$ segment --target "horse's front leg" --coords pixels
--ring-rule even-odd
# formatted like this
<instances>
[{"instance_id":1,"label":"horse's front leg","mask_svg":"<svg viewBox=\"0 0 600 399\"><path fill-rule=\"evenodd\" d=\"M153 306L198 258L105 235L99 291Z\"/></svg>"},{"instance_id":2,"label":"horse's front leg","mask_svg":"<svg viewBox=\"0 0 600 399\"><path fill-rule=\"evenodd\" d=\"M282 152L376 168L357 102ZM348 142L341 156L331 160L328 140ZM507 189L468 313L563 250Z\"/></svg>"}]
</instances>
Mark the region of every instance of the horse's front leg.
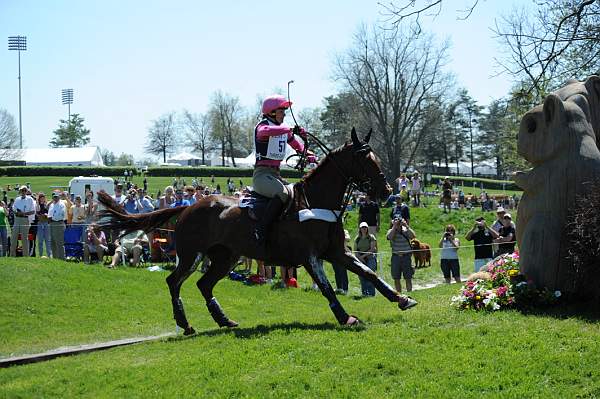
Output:
<instances>
[{"instance_id":1,"label":"horse's front leg","mask_svg":"<svg viewBox=\"0 0 600 399\"><path fill-rule=\"evenodd\" d=\"M373 283L376 289L390 301L393 302L397 302L400 309L405 310L415 306L418 304L414 299L400 294L387 283L376 275L377 274L367 266L360 261L357 257L350 253L347 252L333 259L328 259L333 263L346 267L346 269Z\"/></svg>"},{"instance_id":2,"label":"horse's front leg","mask_svg":"<svg viewBox=\"0 0 600 399\"><path fill-rule=\"evenodd\" d=\"M304 265L306 270L318 286L322 294L329 302L329 306L337 320L342 325L357 325L361 322L354 316L348 315L337 298L334 291L325 274L323 266L323 261L313 256L311 256L308 263Z\"/></svg>"}]
</instances>

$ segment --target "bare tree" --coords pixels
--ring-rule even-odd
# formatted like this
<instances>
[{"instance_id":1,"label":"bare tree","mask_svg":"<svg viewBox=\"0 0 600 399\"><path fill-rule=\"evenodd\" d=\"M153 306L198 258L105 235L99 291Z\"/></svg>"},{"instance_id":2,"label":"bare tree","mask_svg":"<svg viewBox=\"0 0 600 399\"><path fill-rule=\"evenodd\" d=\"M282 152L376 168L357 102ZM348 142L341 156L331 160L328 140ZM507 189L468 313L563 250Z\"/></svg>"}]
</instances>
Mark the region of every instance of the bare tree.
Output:
<instances>
[{"instance_id":1,"label":"bare tree","mask_svg":"<svg viewBox=\"0 0 600 399\"><path fill-rule=\"evenodd\" d=\"M413 160L418 149L422 142L424 131L420 126L427 104L443 95L444 84L450 79L441 72L446 56L447 44L436 45L430 35L409 33L401 29L391 31L375 27L370 32L364 27L356 34L353 46L336 60L334 78L343 85L345 90L352 92L360 99L362 115L370 122L374 130L373 139L382 156L387 173L395 178L400 172L402 163L405 167Z\"/></svg>"},{"instance_id":2,"label":"bare tree","mask_svg":"<svg viewBox=\"0 0 600 399\"><path fill-rule=\"evenodd\" d=\"M574 77L582 79L589 75L600 71L600 2L593 0L556 0L539 2L539 7L533 16L521 10L503 18L501 22L496 24L495 32L499 41L507 48L507 55L505 59L498 62L504 70L514 76L519 80L528 83L529 91L533 91L538 99L543 98L547 92L563 84L566 80Z\"/></svg>"},{"instance_id":3,"label":"bare tree","mask_svg":"<svg viewBox=\"0 0 600 399\"><path fill-rule=\"evenodd\" d=\"M406 0L395 2L391 1L387 3L378 3L383 9L383 15L387 18L387 22L391 23L395 28L406 22L414 23L418 31L421 31L420 21L422 16L431 17L436 17L441 13L443 6L443 0ZM468 19L478 4L480 0L472 0L465 8L457 11L457 19L463 20Z\"/></svg>"},{"instance_id":4,"label":"bare tree","mask_svg":"<svg viewBox=\"0 0 600 399\"><path fill-rule=\"evenodd\" d=\"M158 155L162 155L163 160L166 164L166 158L167 154L172 153L176 148L178 144L178 130L175 121L175 115L172 111L171 113L162 115L161 117L153 121L148 134L147 143L145 147L145 152L151 154Z\"/></svg>"},{"instance_id":5,"label":"bare tree","mask_svg":"<svg viewBox=\"0 0 600 399\"><path fill-rule=\"evenodd\" d=\"M194 151L200 152L202 161L202 165L206 165L205 160L206 153L212 149L212 145L210 131L210 117L206 114L191 114L188 110L184 110L183 113L182 121L185 131L186 143L190 145Z\"/></svg>"},{"instance_id":6,"label":"bare tree","mask_svg":"<svg viewBox=\"0 0 600 399\"><path fill-rule=\"evenodd\" d=\"M0 160L21 160L23 154L19 149L20 140L19 139L19 133L15 123L14 117L5 109L0 109Z\"/></svg>"},{"instance_id":7,"label":"bare tree","mask_svg":"<svg viewBox=\"0 0 600 399\"><path fill-rule=\"evenodd\" d=\"M508 51L505 58L496 60L502 70L514 76L519 83L527 83L527 92L533 92L539 102L548 92L564 83L567 79L574 78L582 79L592 74L600 73L600 2L596 0L539 0L533 3L537 7L534 14L524 9L516 11L497 22L494 31L498 39ZM383 7L383 12L391 26L397 27L406 22L412 23L420 30L421 17L434 17L440 14L444 5L450 2L441 0L405 0L379 4ZM458 11L457 19L468 19L478 5L480 0L471 0L465 9Z\"/></svg>"},{"instance_id":8,"label":"bare tree","mask_svg":"<svg viewBox=\"0 0 600 399\"><path fill-rule=\"evenodd\" d=\"M238 98L222 92L218 90L213 96L209 112L212 128L212 133L215 138L220 141L221 146L222 163L224 167L226 155L231 156L232 166L236 167L235 158L236 153L241 153L242 130L244 111L240 103Z\"/></svg>"}]
</instances>

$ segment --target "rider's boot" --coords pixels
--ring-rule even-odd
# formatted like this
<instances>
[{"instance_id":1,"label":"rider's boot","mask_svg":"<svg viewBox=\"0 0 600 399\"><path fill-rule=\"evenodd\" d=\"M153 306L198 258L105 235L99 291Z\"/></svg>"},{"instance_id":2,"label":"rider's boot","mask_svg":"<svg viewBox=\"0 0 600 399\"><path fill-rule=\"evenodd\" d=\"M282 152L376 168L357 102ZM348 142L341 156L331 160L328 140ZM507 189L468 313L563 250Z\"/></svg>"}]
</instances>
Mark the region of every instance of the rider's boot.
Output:
<instances>
[{"instance_id":1,"label":"rider's boot","mask_svg":"<svg viewBox=\"0 0 600 399\"><path fill-rule=\"evenodd\" d=\"M263 260L265 259L266 253L266 246L268 229L272 222L275 221L280 214L283 207L283 201L276 195L273 199L272 197L267 205L262 218L258 221L254 231L254 236L257 247L257 258Z\"/></svg>"}]
</instances>

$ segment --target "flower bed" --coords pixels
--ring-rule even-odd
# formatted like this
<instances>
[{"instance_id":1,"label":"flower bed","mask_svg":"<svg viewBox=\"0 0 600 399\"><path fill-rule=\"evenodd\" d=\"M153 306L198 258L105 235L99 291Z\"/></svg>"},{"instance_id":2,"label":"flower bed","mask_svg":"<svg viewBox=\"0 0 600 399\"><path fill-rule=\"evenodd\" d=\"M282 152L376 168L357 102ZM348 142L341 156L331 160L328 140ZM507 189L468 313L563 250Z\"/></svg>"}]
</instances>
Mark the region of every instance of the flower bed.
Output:
<instances>
[{"instance_id":1,"label":"flower bed","mask_svg":"<svg viewBox=\"0 0 600 399\"><path fill-rule=\"evenodd\" d=\"M561 295L560 291L551 292L547 289L539 289L521 273L519 267L519 253L515 253L502 255L487 264L485 271L474 274L474 278L464 284L459 295L452 298L452 303L460 309L468 309L493 311L505 308L512 308L517 307L522 308L555 304Z\"/></svg>"}]
</instances>

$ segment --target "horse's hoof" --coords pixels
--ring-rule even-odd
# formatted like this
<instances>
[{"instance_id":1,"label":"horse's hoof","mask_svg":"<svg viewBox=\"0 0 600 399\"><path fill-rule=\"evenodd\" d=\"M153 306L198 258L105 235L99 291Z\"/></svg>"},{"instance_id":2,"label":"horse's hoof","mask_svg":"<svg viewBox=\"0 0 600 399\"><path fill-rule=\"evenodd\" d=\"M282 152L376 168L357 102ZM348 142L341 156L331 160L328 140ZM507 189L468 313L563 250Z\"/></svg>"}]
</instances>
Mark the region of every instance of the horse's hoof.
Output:
<instances>
[{"instance_id":1,"label":"horse's hoof","mask_svg":"<svg viewBox=\"0 0 600 399\"><path fill-rule=\"evenodd\" d=\"M196 331L192 328L194 327L188 326L184 331L184 336L192 335L196 333Z\"/></svg>"},{"instance_id":2,"label":"horse's hoof","mask_svg":"<svg viewBox=\"0 0 600 399\"><path fill-rule=\"evenodd\" d=\"M348 318L348 319L345 324L347 326L357 326L361 324L361 322L357 317L350 315Z\"/></svg>"},{"instance_id":3,"label":"horse's hoof","mask_svg":"<svg viewBox=\"0 0 600 399\"><path fill-rule=\"evenodd\" d=\"M407 296L403 297L400 297L400 299L398 303L399 308L404 311L409 309L417 305L418 303L417 301Z\"/></svg>"},{"instance_id":4,"label":"horse's hoof","mask_svg":"<svg viewBox=\"0 0 600 399\"><path fill-rule=\"evenodd\" d=\"M221 327L234 328L240 325L235 321L229 319L223 324L219 326Z\"/></svg>"}]
</instances>

